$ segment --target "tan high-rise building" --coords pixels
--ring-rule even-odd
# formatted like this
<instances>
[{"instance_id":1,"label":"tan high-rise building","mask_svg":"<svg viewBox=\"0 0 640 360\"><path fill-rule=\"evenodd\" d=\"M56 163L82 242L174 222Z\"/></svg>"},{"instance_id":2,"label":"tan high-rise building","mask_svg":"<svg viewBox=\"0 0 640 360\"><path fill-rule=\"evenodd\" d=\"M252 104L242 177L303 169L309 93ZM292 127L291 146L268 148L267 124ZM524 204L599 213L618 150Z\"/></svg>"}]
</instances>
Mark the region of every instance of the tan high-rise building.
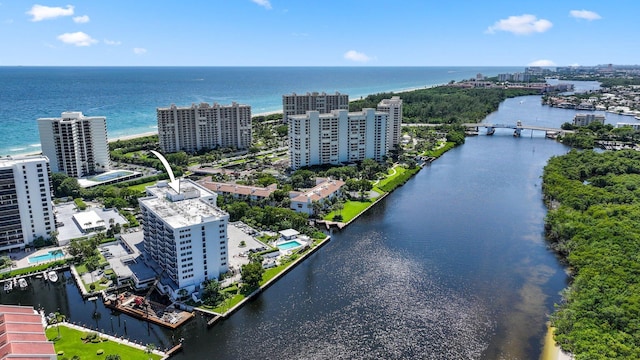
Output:
<instances>
[{"instance_id":1,"label":"tan high-rise building","mask_svg":"<svg viewBox=\"0 0 640 360\"><path fill-rule=\"evenodd\" d=\"M334 110L349 110L349 99L347 94L341 94L338 92L330 94L314 92L312 93L307 93L304 95L299 95L295 93L288 95L283 95L283 122L287 122L288 116L293 115L303 115L308 111L317 111L320 113L329 113Z\"/></svg>"},{"instance_id":2,"label":"tan high-rise building","mask_svg":"<svg viewBox=\"0 0 640 360\"><path fill-rule=\"evenodd\" d=\"M230 105L225 105L201 103L200 105L193 104L189 107L179 107L172 105L167 108L157 108L157 117L160 149L165 153L171 153L180 151L193 152L205 149L226 148L246 149L250 147L252 139L251 116L251 106L234 103Z\"/></svg>"},{"instance_id":3,"label":"tan high-rise building","mask_svg":"<svg viewBox=\"0 0 640 360\"><path fill-rule=\"evenodd\" d=\"M52 172L61 172L77 178L92 174L106 171L110 169L110 160L105 117L86 117L80 112L63 112L60 118L41 118L37 120L43 154L49 158Z\"/></svg>"},{"instance_id":4,"label":"tan high-rise building","mask_svg":"<svg viewBox=\"0 0 640 360\"><path fill-rule=\"evenodd\" d=\"M402 110L402 100L398 96L394 96L390 99L384 99L378 104L377 109L379 111L385 112L389 114L387 126L387 142L388 150L392 150L396 146L400 144L401 138Z\"/></svg>"}]
</instances>

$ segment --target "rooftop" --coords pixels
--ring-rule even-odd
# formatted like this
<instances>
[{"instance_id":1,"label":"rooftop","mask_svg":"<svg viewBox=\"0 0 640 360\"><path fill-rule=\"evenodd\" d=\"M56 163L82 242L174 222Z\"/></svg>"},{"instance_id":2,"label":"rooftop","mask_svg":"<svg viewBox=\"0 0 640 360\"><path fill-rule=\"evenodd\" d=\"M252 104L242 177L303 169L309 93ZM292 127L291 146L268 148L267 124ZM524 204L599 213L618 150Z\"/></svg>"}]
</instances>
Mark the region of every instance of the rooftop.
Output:
<instances>
[{"instance_id":1,"label":"rooftop","mask_svg":"<svg viewBox=\"0 0 640 360\"><path fill-rule=\"evenodd\" d=\"M29 162L42 161L49 161L47 157L43 155L23 155L19 156L9 156L0 159L0 167L5 167L12 166L19 163Z\"/></svg>"},{"instance_id":2,"label":"rooftop","mask_svg":"<svg viewBox=\"0 0 640 360\"><path fill-rule=\"evenodd\" d=\"M0 305L0 337L2 340L0 348L0 358L41 359L56 359L56 353L52 342L47 341L44 333L43 318L35 312L34 307Z\"/></svg>"},{"instance_id":3,"label":"rooftop","mask_svg":"<svg viewBox=\"0 0 640 360\"><path fill-rule=\"evenodd\" d=\"M204 187L217 193L226 193L249 196L262 197L268 197L272 193L277 190L277 184L272 184L266 187L261 187L242 185L227 183L214 182L205 180L205 181L200 182Z\"/></svg>"},{"instance_id":4,"label":"rooftop","mask_svg":"<svg viewBox=\"0 0 640 360\"><path fill-rule=\"evenodd\" d=\"M335 180L323 178L316 178L317 185L316 186L302 193L298 192L291 192L291 202L311 202L320 200L330 196L332 194L339 190L343 186L345 185L345 182L341 180Z\"/></svg>"},{"instance_id":5,"label":"rooftop","mask_svg":"<svg viewBox=\"0 0 640 360\"><path fill-rule=\"evenodd\" d=\"M139 200L140 204L145 206L171 226L177 228L195 225L204 222L228 217L227 213L219 209L216 205L217 195L204 187L190 180L184 179L179 179L179 194L169 186L166 181L158 182L155 186L147 187L147 193L149 196Z\"/></svg>"}]
</instances>

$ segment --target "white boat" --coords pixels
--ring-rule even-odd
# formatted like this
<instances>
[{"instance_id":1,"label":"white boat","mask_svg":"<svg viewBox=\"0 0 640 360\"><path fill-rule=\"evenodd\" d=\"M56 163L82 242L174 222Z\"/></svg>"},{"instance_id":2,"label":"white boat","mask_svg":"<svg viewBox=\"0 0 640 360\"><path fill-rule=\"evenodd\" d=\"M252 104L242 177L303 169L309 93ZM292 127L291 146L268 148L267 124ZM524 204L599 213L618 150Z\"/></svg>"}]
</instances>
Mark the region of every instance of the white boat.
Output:
<instances>
[{"instance_id":1,"label":"white boat","mask_svg":"<svg viewBox=\"0 0 640 360\"><path fill-rule=\"evenodd\" d=\"M50 271L47 275L49 280L52 282L57 282L58 278L58 273L57 275L56 271Z\"/></svg>"},{"instance_id":2,"label":"white boat","mask_svg":"<svg viewBox=\"0 0 640 360\"><path fill-rule=\"evenodd\" d=\"M45 281L49 280L49 279L48 275L46 271L44 271L42 275Z\"/></svg>"},{"instance_id":3,"label":"white boat","mask_svg":"<svg viewBox=\"0 0 640 360\"><path fill-rule=\"evenodd\" d=\"M6 293L10 292L13 288L13 282L11 280L4 282L4 289Z\"/></svg>"},{"instance_id":4,"label":"white boat","mask_svg":"<svg viewBox=\"0 0 640 360\"><path fill-rule=\"evenodd\" d=\"M28 284L26 280L27 279L21 278L18 279L18 284L21 289L26 289L28 286Z\"/></svg>"}]
</instances>

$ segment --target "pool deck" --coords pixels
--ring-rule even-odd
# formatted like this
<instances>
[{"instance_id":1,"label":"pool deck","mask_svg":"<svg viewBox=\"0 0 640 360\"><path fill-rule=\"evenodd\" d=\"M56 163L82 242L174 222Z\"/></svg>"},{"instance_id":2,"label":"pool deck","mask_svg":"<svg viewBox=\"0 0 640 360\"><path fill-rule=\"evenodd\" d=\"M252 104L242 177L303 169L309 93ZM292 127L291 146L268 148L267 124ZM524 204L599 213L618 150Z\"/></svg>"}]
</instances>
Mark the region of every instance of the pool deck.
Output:
<instances>
[{"instance_id":1,"label":"pool deck","mask_svg":"<svg viewBox=\"0 0 640 360\"><path fill-rule=\"evenodd\" d=\"M13 259L14 263L12 270L34 266L52 262L56 260L67 259L72 258L65 252L64 257L56 257L55 260L53 259L45 261L33 262L29 262L29 257L44 255L52 251L65 248L63 247L48 247L42 249L31 251L27 251L23 250L19 251L15 251L8 254Z\"/></svg>"}]
</instances>

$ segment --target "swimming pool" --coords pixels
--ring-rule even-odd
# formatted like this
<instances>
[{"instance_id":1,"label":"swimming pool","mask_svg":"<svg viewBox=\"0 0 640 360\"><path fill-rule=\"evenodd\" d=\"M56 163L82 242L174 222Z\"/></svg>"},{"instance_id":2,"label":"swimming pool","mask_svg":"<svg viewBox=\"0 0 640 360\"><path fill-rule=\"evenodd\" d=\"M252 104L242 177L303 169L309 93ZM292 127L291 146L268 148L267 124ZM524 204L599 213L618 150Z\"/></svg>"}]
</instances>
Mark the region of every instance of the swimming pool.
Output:
<instances>
[{"instance_id":1,"label":"swimming pool","mask_svg":"<svg viewBox=\"0 0 640 360\"><path fill-rule=\"evenodd\" d=\"M126 176L133 174L133 172L124 170L121 170L117 171L111 171L103 174L97 175L89 179L89 180L97 182L102 182Z\"/></svg>"},{"instance_id":2,"label":"swimming pool","mask_svg":"<svg viewBox=\"0 0 640 360\"><path fill-rule=\"evenodd\" d=\"M277 247L281 250L290 250L290 249L302 246L303 244L295 240L291 240L291 241L284 242L280 244L277 245Z\"/></svg>"},{"instance_id":3,"label":"swimming pool","mask_svg":"<svg viewBox=\"0 0 640 360\"><path fill-rule=\"evenodd\" d=\"M28 260L29 263L36 263L46 261L50 261L59 258L61 258L65 255L58 253L56 254L58 255L54 255L54 251L49 251L48 253L40 255L34 256L29 257Z\"/></svg>"}]
</instances>

